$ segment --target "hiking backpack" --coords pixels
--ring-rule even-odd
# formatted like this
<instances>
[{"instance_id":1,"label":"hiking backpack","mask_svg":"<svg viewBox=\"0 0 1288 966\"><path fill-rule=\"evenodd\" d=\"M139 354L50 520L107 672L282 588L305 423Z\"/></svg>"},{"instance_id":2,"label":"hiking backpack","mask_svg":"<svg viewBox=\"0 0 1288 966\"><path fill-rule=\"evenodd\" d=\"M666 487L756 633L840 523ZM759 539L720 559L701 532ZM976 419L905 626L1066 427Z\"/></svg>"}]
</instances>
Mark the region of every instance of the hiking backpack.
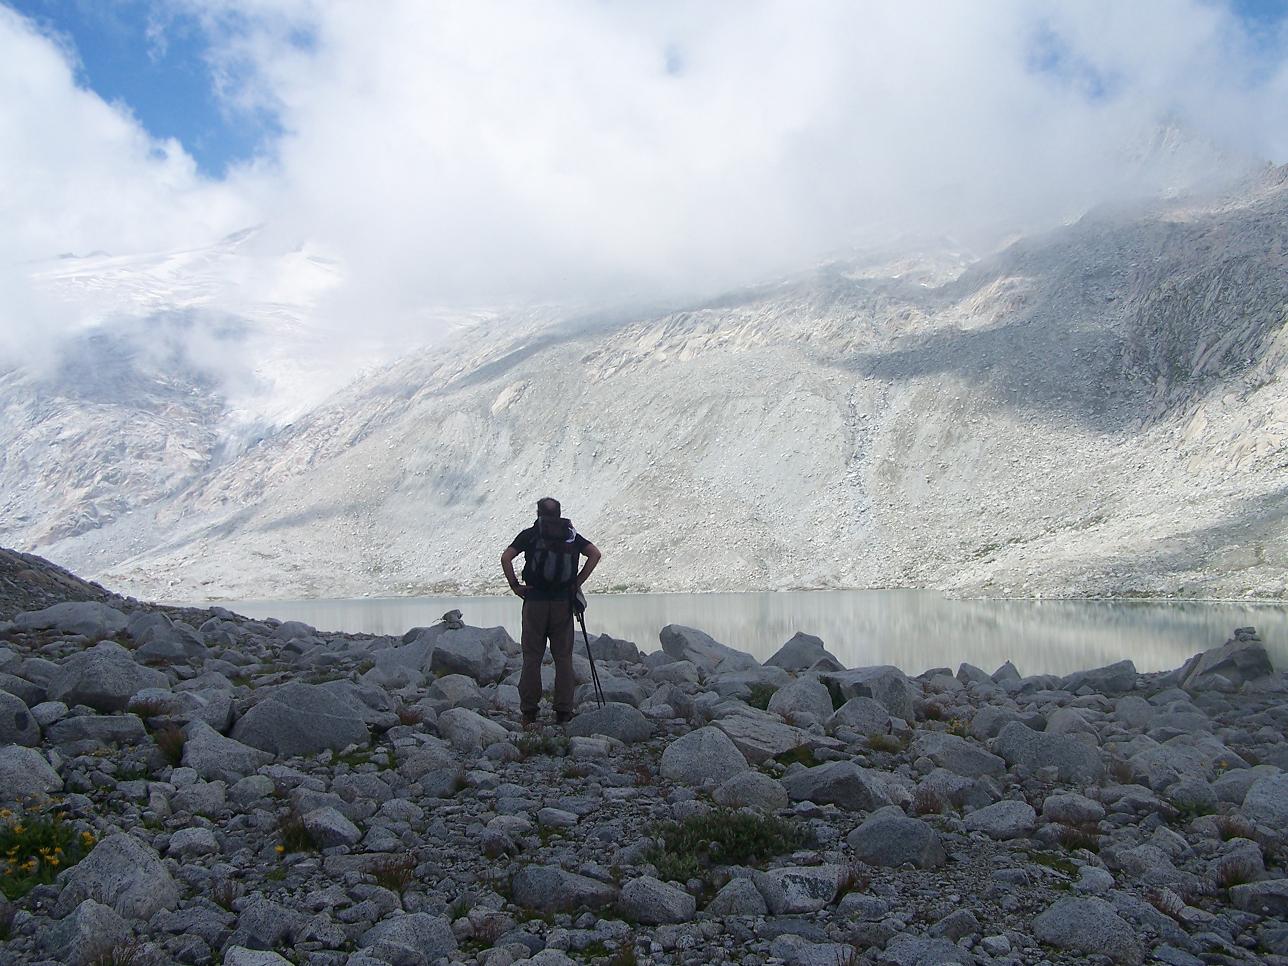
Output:
<instances>
[{"instance_id":1,"label":"hiking backpack","mask_svg":"<svg viewBox=\"0 0 1288 966\"><path fill-rule=\"evenodd\" d=\"M523 579L528 586L544 592L572 590L578 571L579 554L574 532L568 520L561 518L538 518L535 525L536 534L533 543L525 552ZM575 539L568 540L571 533Z\"/></svg>"}]
</instances>

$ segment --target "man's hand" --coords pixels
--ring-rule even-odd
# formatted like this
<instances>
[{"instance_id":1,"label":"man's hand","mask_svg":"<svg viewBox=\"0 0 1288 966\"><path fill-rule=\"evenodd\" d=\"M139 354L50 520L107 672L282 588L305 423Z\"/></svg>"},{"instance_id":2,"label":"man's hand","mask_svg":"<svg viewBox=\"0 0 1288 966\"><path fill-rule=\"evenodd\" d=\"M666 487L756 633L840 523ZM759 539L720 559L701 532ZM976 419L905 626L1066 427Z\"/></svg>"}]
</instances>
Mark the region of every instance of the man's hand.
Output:
<instances>
[{"instance_id":1,"label":"man's hand","mask_svg":"<svg viewBox=\"0 0 1288 966\"><path fill-rule=\"evenodd\" d=\"M517 596L525 599L529 588L525 585L521 584L517 583L511 584L511 591Z\"/></svg>"}]
</instances>

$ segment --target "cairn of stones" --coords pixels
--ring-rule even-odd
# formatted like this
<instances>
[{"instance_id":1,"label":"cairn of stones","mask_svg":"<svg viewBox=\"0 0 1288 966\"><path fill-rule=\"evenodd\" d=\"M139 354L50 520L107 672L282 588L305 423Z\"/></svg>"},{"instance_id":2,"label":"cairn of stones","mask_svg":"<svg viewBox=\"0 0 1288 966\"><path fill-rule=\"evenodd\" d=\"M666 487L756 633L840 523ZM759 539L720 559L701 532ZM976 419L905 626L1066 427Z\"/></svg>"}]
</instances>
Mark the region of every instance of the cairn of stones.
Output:
<instances>
[{"instance_id":1,"label":"cairn of stones","mask_svg":"<svg viewBox=\"0 0 1288 966\"><path fill-rule=\"evenodd\" d=\"M178 611L116 599L62 602L0 622L0 796L4 806L0 961L14 963L383 966L678 963L805 964L1288 963L1288 758L1286 686L1251 627L1167 673L1139 673L1130 660L1061 677L964 666L909 676L890 666L845 669L818 638L799 633L763 664L693 628L666 626L654 653L604 635L592 640L608 705L595 707L585 658L576 657L583 711L565 728L523 729L518 703L519 648L503 629L470 627L457 617L397 637L327 633L294 621L250 620L221 609ZM33 830L58 828L57 848L31 841Z\"/></svg>"}]
</instances>

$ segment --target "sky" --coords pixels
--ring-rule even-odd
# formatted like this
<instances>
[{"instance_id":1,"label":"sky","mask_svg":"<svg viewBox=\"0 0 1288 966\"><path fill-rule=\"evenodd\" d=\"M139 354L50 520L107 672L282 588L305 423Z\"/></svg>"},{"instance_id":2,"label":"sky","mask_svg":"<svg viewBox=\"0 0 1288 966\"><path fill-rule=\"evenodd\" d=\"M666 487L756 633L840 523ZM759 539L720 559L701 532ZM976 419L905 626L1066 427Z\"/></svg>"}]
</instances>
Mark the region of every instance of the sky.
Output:
<instances>
[{"instance_id":1,"label":"sky","mask_svg":"<svg viewBox=\"0 0 1288 966\"><path fill-rule=\"evenodd\" d=\"M246 227L260 227L238 256L204 268L202 304L235 314L267 301L308 303L301 322L334 351L375 332L398 343L421 343L441 330L442 307L647 300L765 280L857 247L911 237L985 238L1004 229L1050 226L1103 201L1173 190L1214 169L1227 172L1256 161L1288 162L1288 0L1044 0L849 2L555 0L550 3L405 0L0 0L0 361L26 358L72 331L157 308L158 298L118 297L101 278L90 293L55 298L30 275L60 253L128 255L199 248Z\"/></svg>"}]
</instances>

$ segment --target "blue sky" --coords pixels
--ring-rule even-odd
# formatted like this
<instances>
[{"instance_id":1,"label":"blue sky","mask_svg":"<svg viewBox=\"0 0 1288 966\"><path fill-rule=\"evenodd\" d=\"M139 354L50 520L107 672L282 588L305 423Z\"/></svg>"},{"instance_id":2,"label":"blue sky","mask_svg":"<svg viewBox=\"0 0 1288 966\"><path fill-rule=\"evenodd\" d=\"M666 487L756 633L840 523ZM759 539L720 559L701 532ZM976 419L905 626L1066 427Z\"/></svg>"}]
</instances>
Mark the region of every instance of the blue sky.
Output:
<instances>
[{"instance_id":1,"label":"blue sky","mask_svg":"<svg viewBox=\"0 0 1288 966\"><path fill-rule=\"evenodd\" d=\"M0 0L32 19L72 50L79 62L78 82L111 102L126 104L148 132L158 138L177 138L206 175L219 177L230 164L252 157L267 145L277 130L271 117L231 111L219 101L208 60L209 42L206 33L193 18L158 0ZM1288 0L1228 0L1253 35L1269 36L1288 19ZM1069 66L1046 50L1035 50L1034 65L1062 72Z\"/></svg>"},{"instance_id":2,"label":"blue sky","mask_svg":"<svg viewBox=\"0 0 1288 966\"><path fill-rule=\"evenodd\" d=\"M206 57L210 47L204 30L191 17L176 13L153 0L5 0L9 6L38 23L43 30L57 37L79 60L78 83L110 102L125 104L153 137L178 139L206 175L221 176L229 164L252 156L275 131L269 118L230 112L220 104Z\"/></svg>"}]
</instances>

